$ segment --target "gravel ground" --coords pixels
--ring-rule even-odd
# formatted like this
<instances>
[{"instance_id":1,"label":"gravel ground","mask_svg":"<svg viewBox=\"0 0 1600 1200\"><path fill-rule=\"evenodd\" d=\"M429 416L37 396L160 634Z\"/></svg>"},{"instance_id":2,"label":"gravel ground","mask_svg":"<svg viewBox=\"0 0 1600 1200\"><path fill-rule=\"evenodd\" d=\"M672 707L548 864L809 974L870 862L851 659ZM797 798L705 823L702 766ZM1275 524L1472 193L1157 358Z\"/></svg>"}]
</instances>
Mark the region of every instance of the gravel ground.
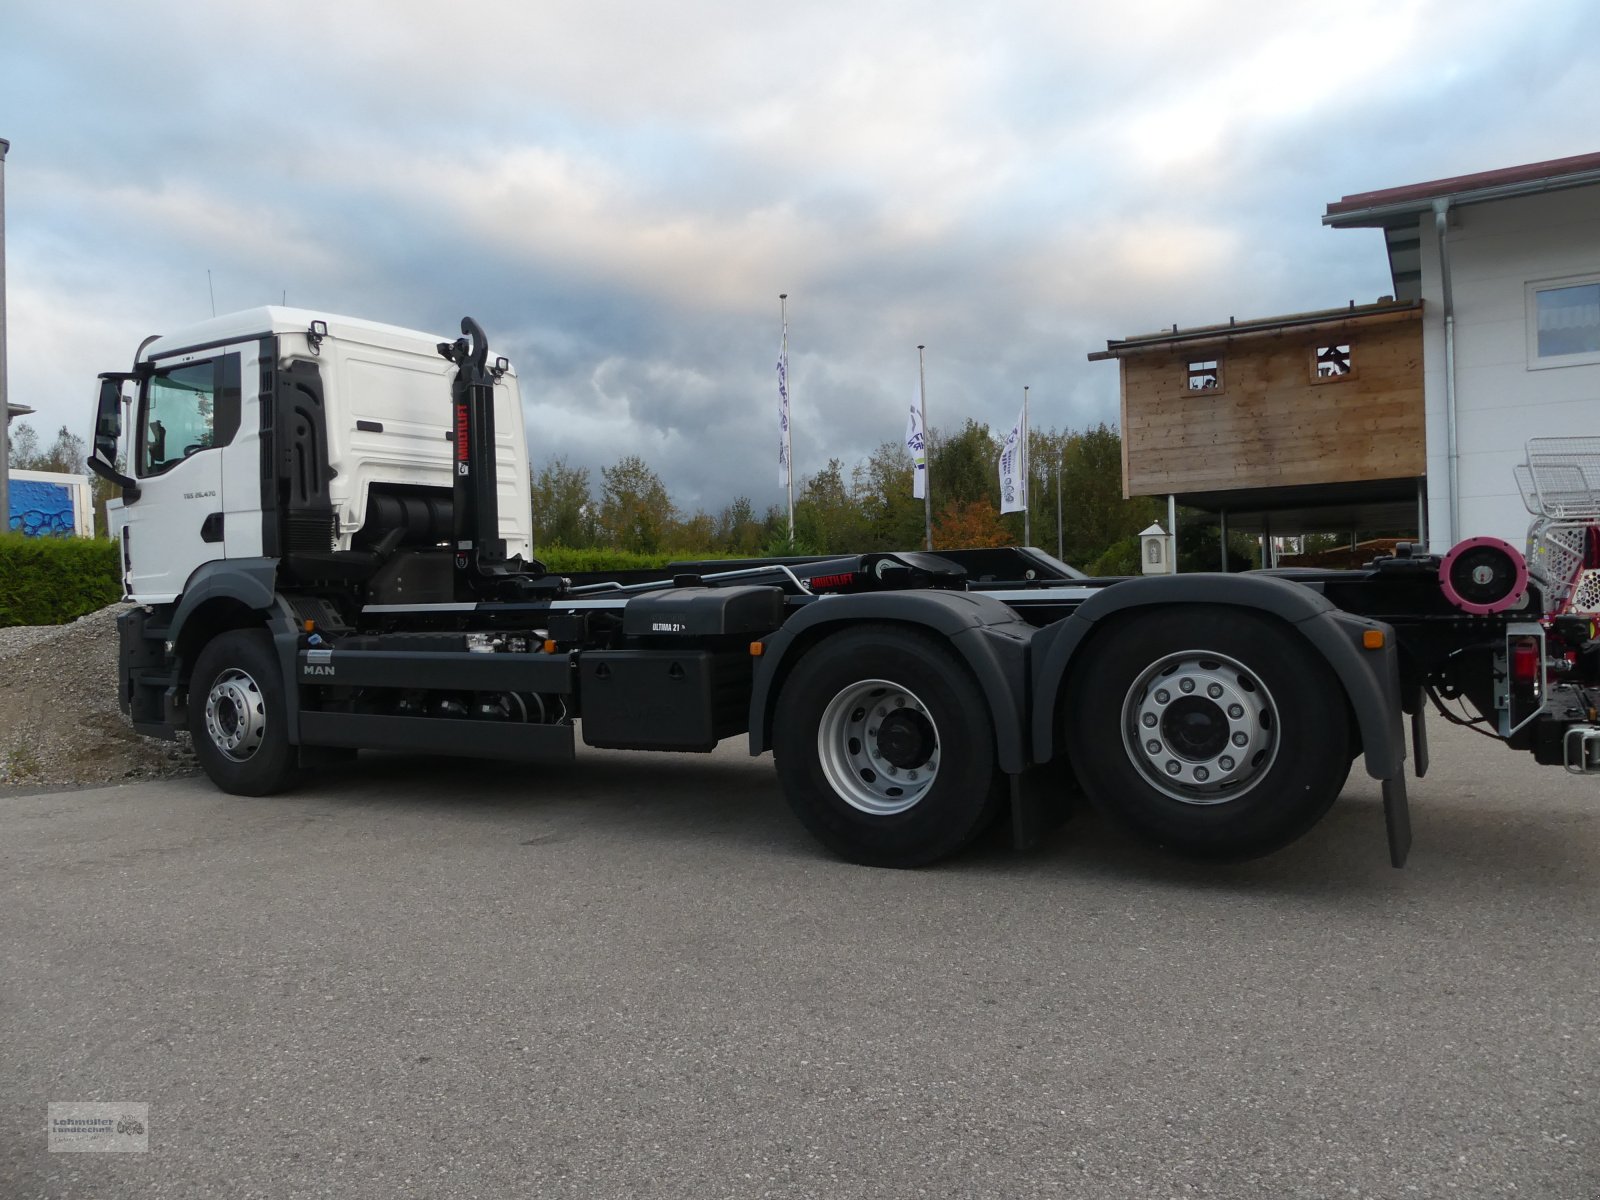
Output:
<instances>
[{"instance_id":1,"label":"gravel ground","mask_svg":"<svg viewBox=\"0 0 1600 1200\"><path fill-rule=\"evenodd\" d=\"M118 710L116 695L117 617L127 606L118 603L65 625L0 628L0 786L91 785L186 774L196 770L187 742L168 742L136 735Z\"/></svg>"}]
</instances>

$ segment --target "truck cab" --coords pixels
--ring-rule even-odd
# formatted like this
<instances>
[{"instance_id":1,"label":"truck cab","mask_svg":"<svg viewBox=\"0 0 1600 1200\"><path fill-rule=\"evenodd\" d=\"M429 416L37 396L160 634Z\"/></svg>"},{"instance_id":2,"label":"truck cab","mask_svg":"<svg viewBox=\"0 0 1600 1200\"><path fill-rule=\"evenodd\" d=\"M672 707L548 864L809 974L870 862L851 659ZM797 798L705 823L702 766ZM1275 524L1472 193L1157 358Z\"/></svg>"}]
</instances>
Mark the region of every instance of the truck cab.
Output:
<instances>
[{"instance_id":1,"label":"truck cab","mask_svg":"<svg viewBox=\"0 0 1600 1200\"><path fill-rule=\"evenodd\" d=\"M415 330L273 305L239 312L146 341L131 372L104 375L95 449L102 464L124 462L123 495L108 506L113 535L123 544L125 594L141 604L167 604L182 595L197 570L215 561L347 554L367 547L398 524L418 543L447 532L455 465L453 421L448 396L456 368L439 353L442 338ZM503 358L492 369L499 535L511 556L531 554L527 450L516 374Z\"/></svg>"}]
</instances>

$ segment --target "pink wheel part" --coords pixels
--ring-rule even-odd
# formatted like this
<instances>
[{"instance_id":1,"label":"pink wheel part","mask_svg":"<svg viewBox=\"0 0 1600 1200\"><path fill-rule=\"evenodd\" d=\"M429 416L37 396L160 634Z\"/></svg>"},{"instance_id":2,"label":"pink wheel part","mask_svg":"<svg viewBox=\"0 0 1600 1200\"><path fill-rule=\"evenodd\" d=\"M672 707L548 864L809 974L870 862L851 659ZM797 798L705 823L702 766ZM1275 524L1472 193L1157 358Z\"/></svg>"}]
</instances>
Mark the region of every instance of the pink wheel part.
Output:
<instances>
[{"instance_id":1,"label":"pink wheel part","mask_svg":"<svg viewBox=\"0 0 1600 1200\"><path fill-rule=\"evenodd\" d=\"M1444 595L1453 605L1470 614L1489 615L1514 607L1522 599L1527 587L1527 567L1522 552L1502 540L1491 537L1474 537L1460 542L1447 553L1439 568L1439 580Z\"/></svg>"}]
</instances>

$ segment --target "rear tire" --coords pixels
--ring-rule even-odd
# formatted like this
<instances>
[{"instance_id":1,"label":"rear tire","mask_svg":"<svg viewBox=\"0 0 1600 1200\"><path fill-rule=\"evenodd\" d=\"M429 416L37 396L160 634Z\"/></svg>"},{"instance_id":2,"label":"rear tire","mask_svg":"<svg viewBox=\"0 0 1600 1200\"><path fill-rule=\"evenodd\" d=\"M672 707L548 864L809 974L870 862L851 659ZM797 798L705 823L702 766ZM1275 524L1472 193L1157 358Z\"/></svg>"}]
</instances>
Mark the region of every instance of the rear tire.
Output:
<instances>
[{"instance_id":1,"label":"rear tire","mask_svg":"<svg viewBox=\"0 0 1600 1200\"><path fill-rule=\"evenodd\" d=\"M1327 662L1292 631L1269 618L1234 608L1200 606L1129 618L1097 634L1071 672L1061 711L1063 738L1087 795L1098 808L1146 839L1190 858L1242 859L1267 854L1298 838L1323 816L1341 791L1350 769L1349 721L1343 691Z\"/></svg>"},{"instance_id":2,"label":"rear tire","mask_svg":"<svg viewBox=\"0 0 1600 1200\"><path fill-rule=\"evenodd\" d=\"M264 629L223 632L203 647L190 680L188 722L196 756L208 777L222 790L239 795L266 795L282 790L296 781L298 756L287 740L284 685L271 638Z\"/></svg>"},{"instance_id":3,"label":"rear tire","mask_svg":"<svg viewBox=\"0 0 1600 1200\"><path fill-rule=\"evenodd\" d=\"M903 868L924 866L964 849L998 816L1004 792L989 715L979 687L964 664L939 639L908 629L882 624L833 636L805 652L783 686L777 704L773 745L778 775L791 810L815 837L840 857L867 865Z\"/></svg>"}]
</instances>

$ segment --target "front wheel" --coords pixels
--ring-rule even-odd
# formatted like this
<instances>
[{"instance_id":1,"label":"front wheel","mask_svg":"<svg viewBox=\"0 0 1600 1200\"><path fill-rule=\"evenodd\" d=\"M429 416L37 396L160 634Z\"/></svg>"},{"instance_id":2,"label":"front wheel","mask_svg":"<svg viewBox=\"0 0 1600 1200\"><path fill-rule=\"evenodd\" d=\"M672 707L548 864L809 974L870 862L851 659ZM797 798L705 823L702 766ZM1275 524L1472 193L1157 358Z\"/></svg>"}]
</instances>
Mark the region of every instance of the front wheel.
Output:
<instances>
[{"instance_id":1,"label":"front wheel","mask_svg":"<svg viewBox=\"0 0 1600 1200\"><path fill-rule=\"evenodd\" d=\"M1198 607L1128 618L1096 636L1072 671L1060 714L1064 742L1091 801L1112 817L1153 842L1192 857L1239 859L1265 854L1297 838L1322 817L1342 789L1350 764L1348 708L1336 676L1322 658L1293 631L1263 616L1228 608Z\"/></svg>"},{"instance_id":2,"label":"front wheel","mask_svg":"<svg viewBox=\"0 0 1600 1200\"><path fill-rule=\"evenodd\" d=\"M951 650L935 638L885 624L833 636L806 651L784 684L778 701L773 742L777 770L788 804L811 833L842 858L869 865L909 868L928 864L963 849L997 817L1003 792L989 715L977 683Z\"/></svg>"},{"instance_id":3,"label":"front wheel","mask_svg":"<svg viewBox=\"0 0 1600 1200\"><path fill-rule=\"evenodd\" d=\"M297 753L287 740L284 685L270 636L263 630L234 630L218 635L202 649L191 677L188 710L189 726L197 759L208 776L222 790L241 795L267 795L291 785L297 773Z\"/></svg>"}]
</instances>

